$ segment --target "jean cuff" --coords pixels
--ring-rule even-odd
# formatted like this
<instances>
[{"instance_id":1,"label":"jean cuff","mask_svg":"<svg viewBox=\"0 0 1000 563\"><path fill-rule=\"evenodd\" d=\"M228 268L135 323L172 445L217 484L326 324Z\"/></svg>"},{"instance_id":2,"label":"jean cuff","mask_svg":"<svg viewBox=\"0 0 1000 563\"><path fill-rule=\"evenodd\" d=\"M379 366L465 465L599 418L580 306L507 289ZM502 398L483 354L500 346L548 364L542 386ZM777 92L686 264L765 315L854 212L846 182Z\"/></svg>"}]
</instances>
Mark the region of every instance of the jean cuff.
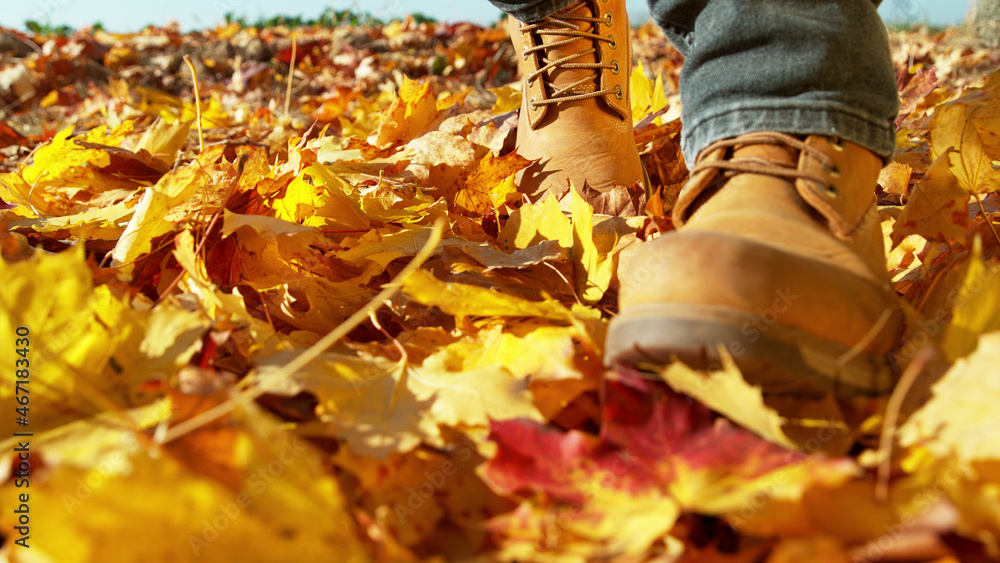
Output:
<instances>
[{"instance_id":1,"label":"jean cuff","mask_svg":"<svg viewBox=\"0 0 1000 563\"><path fill-rule=\"evenodd\" d=\"M692 166L699 152L713 142L738 136L745 133L761 131L772 131L790 134L833 136L859 145L882 157L886 163L890 160L895 150L896 140L894 126L884 118L873 118L853 109L836 103L811 101L798 106L787 99L770 104L766 101L743 104L716 112L693 123L685 122L682 131L681 145L685 160Z\"/></svg>"},{"instance_id":2,"label":"jean cuff","mask_svg":"<svg viewBox=\"0 0 1000 563\"><path fill-rule=\"evenodd\" d=\"M509 15L524 23L530 23L551 15L580 0L538 0L529 3L519 2L504 2L500 0L491 0L492 4Z\"/></svg>"}]
</instances>

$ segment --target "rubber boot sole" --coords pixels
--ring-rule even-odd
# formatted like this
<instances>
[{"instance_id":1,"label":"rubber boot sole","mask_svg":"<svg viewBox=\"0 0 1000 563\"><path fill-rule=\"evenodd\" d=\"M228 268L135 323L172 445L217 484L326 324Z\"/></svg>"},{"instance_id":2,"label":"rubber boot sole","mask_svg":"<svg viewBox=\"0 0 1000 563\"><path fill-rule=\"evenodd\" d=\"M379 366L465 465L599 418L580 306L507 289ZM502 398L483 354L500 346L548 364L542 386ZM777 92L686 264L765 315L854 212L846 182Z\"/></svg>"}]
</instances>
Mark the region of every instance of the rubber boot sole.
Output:
<instances>
[{"instance_id":1,"label":"rubber boot sole","mask_svg":"<svg viewBox=\"0 0 1000 563\"><path fill-rule=\"evenodd\" d=\"M734 310L697 305L675 303L635 305L611 320L606 340L605 361L610 367L623 362L635 366L664 366L678 359L694 369L717 370L723 367L721 348L733 359L747 381L762 388L765 393L784 394L806 397L820 397L833 390L841 399L862 395L876 396L891 392L897 378L888 357L873 356L818 337L806 331L782 325L775 320Z\"/></svg>"}]
</instances>

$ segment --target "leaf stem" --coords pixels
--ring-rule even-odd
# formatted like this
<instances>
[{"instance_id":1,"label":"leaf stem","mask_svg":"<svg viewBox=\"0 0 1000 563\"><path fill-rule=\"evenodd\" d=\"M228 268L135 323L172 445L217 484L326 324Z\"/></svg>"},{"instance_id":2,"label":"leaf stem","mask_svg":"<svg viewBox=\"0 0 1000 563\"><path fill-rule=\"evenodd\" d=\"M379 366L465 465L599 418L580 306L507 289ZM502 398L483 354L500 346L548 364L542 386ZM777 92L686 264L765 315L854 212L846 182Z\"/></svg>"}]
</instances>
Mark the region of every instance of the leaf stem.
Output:
<instances>
[{"instance_id":1,"label":"leaf stem","mask_svg":"<svg viewBox=\"0 0 1000 563\"><path fill-rule=\"evenodd\" d=\"M293 33L292 36L292 44L291 59L289 65L289 71L287 79L286 97L284 107L284 116L287 118L289 114L292 91L293 78L296 62L297 40L297 34Z\"/></svg>"},{"instance_id":2,"label":"leaf stem","mask_svg":"<svg viewBox=\"0 0 1000 563\"><path fill-rule=\"evenodd\" d=\"M903 401L921 373L934 356L935 352L933 347L925 346L917 355L906 368L900 378L888 401L878 449L878 463L876 479L875 498L882 502L888 500L891 465L891 456L899 415Z\"/></svg>"},{"instance_id":3,"label":"leaf stem","mask_svg":"<svg viewBox=\"0 0 1000 563\"><path fill-rule=\"evenodd\" d=\"M204 151L204 140L203 129L201 119L200 96L196 71L192 61L189 55L185 54L182 58L188 66L192 75L194 91L197 124L197 128L199 137L199 152Z\"/></svg>"}]
</instances>

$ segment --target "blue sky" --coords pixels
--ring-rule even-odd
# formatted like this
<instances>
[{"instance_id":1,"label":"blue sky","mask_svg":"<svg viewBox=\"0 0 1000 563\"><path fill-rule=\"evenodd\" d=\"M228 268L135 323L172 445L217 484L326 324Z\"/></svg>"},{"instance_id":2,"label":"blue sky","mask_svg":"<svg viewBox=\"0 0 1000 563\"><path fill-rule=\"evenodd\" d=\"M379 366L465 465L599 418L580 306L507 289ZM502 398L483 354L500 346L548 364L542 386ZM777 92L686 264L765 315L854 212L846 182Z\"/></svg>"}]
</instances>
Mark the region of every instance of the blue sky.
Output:
<instances>
[{"instance_id":1,"label":"blue sky","mask_svg":"<svg viewBox=\"0 0 1000 563\"><path fill-rule=\"evenodd\" d=\"M186 29L214 26L227 11L252 18L282 14L318 15L324 8L332 7L339 10L348 8L380 15L385 18L400 17L412 9L445 21L467 20L483 23L494 21L500 12L485 0L423 0L417 2L398 0L242 0L171 0L141 3L134 0L6 0L0 12L0 26L22 28L24 21L30 19L54 25L80 26L100 21L111 31L135 31L149 23L162 24L175 19ZM880 12L887 21L923 21L935 24L958 23L969 6L966 0L883 0ZM645 0L628 0L627 5L632 21L642 21L648 17Z\"/></svg>"}]
</instances>

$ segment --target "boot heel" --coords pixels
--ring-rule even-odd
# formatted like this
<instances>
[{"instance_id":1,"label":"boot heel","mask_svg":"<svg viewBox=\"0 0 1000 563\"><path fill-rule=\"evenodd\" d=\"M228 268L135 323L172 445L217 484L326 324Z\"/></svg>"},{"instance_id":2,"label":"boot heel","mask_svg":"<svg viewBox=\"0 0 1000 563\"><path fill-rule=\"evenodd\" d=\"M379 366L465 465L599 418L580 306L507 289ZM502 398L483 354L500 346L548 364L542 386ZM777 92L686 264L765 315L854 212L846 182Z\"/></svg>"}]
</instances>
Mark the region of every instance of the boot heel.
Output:
<instances>
[{"instance_id":1,"label":"boot heel","mask_svg":"<svg viewBox=\"0 0 1000 563\"><path fill-rule=\"evenodd\" d=\"M764 392L818 398L833 390L841 398L882 395L890 392L898 377L887 358L860 353L802 330L774 323L761 330L755 327L755 318L742 312L699 305L677 304L647 304L642 311L628 311L611 320L606 341L605 363L610 366L621 363L643 366L664 366L678 359L694 369L722 369L721 347L732 357L747 381L762 388Z\"/></svg>"}]
</instances>

